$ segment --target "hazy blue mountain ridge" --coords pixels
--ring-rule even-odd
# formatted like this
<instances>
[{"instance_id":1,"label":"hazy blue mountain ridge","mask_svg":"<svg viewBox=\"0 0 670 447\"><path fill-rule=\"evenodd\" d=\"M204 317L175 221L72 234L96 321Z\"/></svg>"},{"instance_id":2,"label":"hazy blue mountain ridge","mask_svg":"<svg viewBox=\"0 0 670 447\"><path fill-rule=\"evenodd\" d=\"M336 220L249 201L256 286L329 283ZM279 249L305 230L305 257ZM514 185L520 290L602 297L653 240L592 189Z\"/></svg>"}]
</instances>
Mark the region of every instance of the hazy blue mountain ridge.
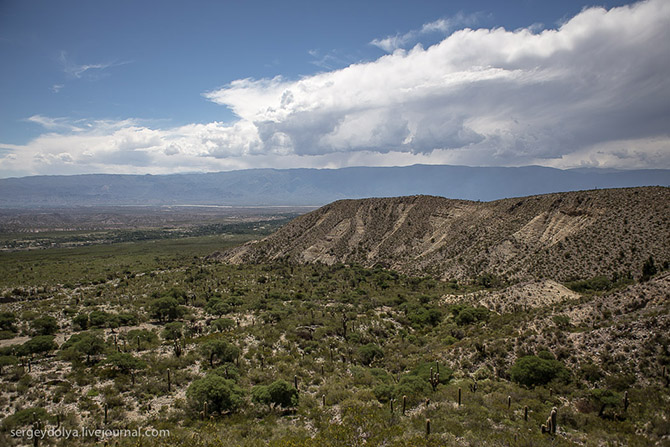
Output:
<instances>
[{"instance_id":1,"label":"hazy blue mountain ridge","mask_svg":"<svg viewBox=\"0 0 670 447\"><path fill-rule=\"evenodd\" d=\"M485 201L564 191L643 186L670 186L670 170L634 170L620 171L589 169L562 170L536 166L511 168L503 167L474 167L439 165L414 165L405 167L356 167L336 169L256 169L211 173L156 175L129 175L95 174L64 176L40 176L0 179L0 207L9 208L65 206L123 205L173 205L177 204L208 205L320 205L344 198L386 197L421 194L471 200Z\"/></svg>"}]
</instances>

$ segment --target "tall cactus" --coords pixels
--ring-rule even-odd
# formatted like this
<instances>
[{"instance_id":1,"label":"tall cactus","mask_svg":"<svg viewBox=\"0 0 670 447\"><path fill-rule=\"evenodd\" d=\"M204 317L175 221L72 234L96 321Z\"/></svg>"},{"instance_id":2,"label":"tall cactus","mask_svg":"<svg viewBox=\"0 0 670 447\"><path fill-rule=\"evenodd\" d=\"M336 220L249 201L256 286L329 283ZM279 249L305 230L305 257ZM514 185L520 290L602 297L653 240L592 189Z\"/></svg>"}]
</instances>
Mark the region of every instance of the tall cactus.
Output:
<instances>
[{"instance_id":1,"label":"tall cactus","mask_svg":"<svg viewBox=\"0 0 670 447\"><path fill-rule=\"evenodd\" d=\"M542 434L543 433L556 434L557 426L557 408L553 407L550 414L545 423L541 427Z\"/></svg>"},{"instance_id":2,"label":"tall cactus","mask_svg":"<svg viewBox=\"0 0 670 447\"><path fill-rule=\"evenodd\" d=\"M436 391L437 386L439 383L439 373L438 371L435 375L431 366L430 371L430 375L429 382L431 386L433 391Z\"/></svg>"}]
</instances>

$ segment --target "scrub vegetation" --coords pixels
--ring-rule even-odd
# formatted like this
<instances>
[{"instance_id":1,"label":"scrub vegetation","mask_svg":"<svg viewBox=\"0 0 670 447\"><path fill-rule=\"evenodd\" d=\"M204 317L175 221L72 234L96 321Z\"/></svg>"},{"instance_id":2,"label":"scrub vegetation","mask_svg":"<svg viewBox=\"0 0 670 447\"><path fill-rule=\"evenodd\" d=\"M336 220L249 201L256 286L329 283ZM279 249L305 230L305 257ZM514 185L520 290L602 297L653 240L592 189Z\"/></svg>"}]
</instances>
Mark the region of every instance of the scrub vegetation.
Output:
<instances>
[{"instance_id":1,"label":"scrub vegetation","mask_svg":"<svg viewBox=\"0 0 670 447\"><path fill-rule=\"evenodd\" d=\"M663 259L644 260L629 276L583 277L560 283L481 274L448 280L356 264L293 263L286 260L230 265L209 254L263 235L250 232L2 253L0 257L0 445L35 445L32 439L12 437L12 430L48 427L170 430L169 437L123 437L107 440L122 446L281 446L596 445L664 445L670 437L670 317L670 274ZM38 445L101 445L103 440L87 437L79 439L44 438Z\"/></svg>"}]
</instances>

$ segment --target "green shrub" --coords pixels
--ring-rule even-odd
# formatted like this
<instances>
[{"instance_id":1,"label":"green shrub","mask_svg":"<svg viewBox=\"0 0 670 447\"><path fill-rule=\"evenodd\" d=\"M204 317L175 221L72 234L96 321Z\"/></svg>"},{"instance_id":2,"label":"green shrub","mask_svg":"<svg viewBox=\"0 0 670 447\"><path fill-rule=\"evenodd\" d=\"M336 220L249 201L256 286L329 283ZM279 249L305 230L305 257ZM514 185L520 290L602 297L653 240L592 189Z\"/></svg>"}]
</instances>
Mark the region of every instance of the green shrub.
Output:
<instances>
[{"instance_id":1,"label":"green shrub","mask_svg":"<svg viewBox=\"0 0 670 447\"><path fill-rule=\"evenodd\" d=\"M86 355L87 361L89 364L92 356L96 356L104 352L106 345L101 335L95 332L81 332L83 333L73 334L61 347L61 351L68 353L65 355L72 359L76 358L78 356L72 356L72 354Z\"/></svg>"},{"instance_id":2,"label":"green shrub","mask_svg":"<svg viewBox=\"0 0 670 447\"><path fill-rule=\"evenodd\" d=\"M213 320L212 325L217 331L221 332L225 332L235 328L236 324L234 320L230 318L220 318L214 321Z\"/></svg>"},{"instance_id":3,"label":"green shrub","mask_svg":"<svg viewBox=\"0 0 670 447\"><path fill-rule=\"evenodd\" d=\"M5 331L16 332L15 324L17 320L15 314L11 312L0 312L0 329Z\"/></svg>"},{"instance_id":4,"label":"green shrub","mask_svg":"<svg viewBox=\"0 0 670 447\"><path fill-rule=\"evenodd\" d=\"M33 338L23 344L22 347L27 353L34 354L43 354L58 349L58 345L54 341L54 336L50 335L40 335Z\"/></svg>"},{"instance_id":5,"label":"green shrub","mask_svg":"<svg viewBox=\"0 0 670 447\"><path fill-rule=\"evenodd\" d=\"M298 405L298 391L287 382L283 380L279 379L267 386L259 385L252 389L252 400L255 402L269 405L273 405L285 408L294 407Z\"/></svg>"},{"instance_id":6,"label":"green shrub","mask_svg":"<svg viewBox=\"0 0 670 447\"><path fill-rule=\"evenodd\" d=\"M218 359L222 362L233 362L238 357L240 350L235 346L222 339L212 339L214 340L209 340L201 345L200 349L202 354L206 357L210 364L210 366L214 366L214 359Z\"/></svg>"},{"instance_id":7,"label":"green shrub","mask_svg":"<svg viewBox=\"0 0 670 447\"><path fill-rule=\"evenodd\" d=\"M205 377L194 381L186 391L186 395L193 409L197 410L201 410L206 401L209 411L222 413L230 411L234 411L242 405L244 397L244 393L242 389L231 380L223 378L215 374L210 374Z\"/></svg>"},{"instance_id":8,"label":"green shrub","mask_svg":"<svg viewBox=\"0 0 670 447\"><path fill-rule=\"evenodd\" d=\"M175 340L181 338L183 335L183 324L179 322L170 322L165 325L163 330L161 334L165 340Z\"/></svg>"},{"instance_id":9,"label":"green shrub","mask_svg":"<svg viewBox=\"0 0 670 447\"><path fill-rule=\"evenodd\" d=\"M100 328L104 328L108 326L108 321L110 316L107 312L96 310L89 313L89 323L91 327Z\"/></svg>"},{"instance_id":10,"label":"green shrub","mask_svg":"<svg viewBox=\"0 0 670 447\"><path fill-rule=\"evenodd\" d=\"M509 371L512 381L527 386L531 387L539 385L544 385L555 379L566 380L569 378L569 373L562 363L554 359L548 358L542 358L538 356L531 355L518 358Z\"/></svg>"},{"instance_id":11,"label":"green shrub","mask_svg":"<svg viewBox=\"0 0 670 447\"><path fill-rule=\"evenodd\" d=\"M89 328L89 315L84 313L80 313L74 317L72 321L74 325L78 326L80 330L85 330Z\"/></svg>"},{"instance_id":12,"label":"green shrub","mask_svg":"<svg viewBox=\"0 0 670 447\"><path fill-rule=\"evenodd\" d=\"M360 347L357 352L357 356L359 360L363 365L368 366L376 359L380 359L384 357L384 353L380 347L372 343L370 343Z\"/></svg>"},{"instance_id":13,"label":"green shrub","mask_svg":"<svg viewBox=\"0 0 670 447\"><path fill-rule=\"evenodd\" d=\"M31 321L31 327L35 335L52 335L56 333L59 328L57 320L51 316L44 316Z\"/></svg>"},{"instance_id":14,"label":"green shrub","mask_svg":"<svg viewBox=\"0 0 670 447\"><path fill-rule=\"evenodd\" d=\"M5 418L2 422L2 428L5 430L9 430L16 427L30 425L34 422L35 418L40 419L43 423L52 418L45 409L40 407L34 407L32 408L28 408L16 411L15 413Z\"/></svg>"},{"instance_id":15,"label":"green shrub","mask_svg":"<svg viewBox=\"0 0 670 447\"><path fill-rule=\"evenodd\" d=\"M174 297L164 297L153 300L149 305L149 313L151 318L155 318L162 322L163 321L171 321L181 317L184 313L184 309Z\"/></svg>"},{"instance_id":16,"label":"green shrub","mask_svg":"<svg viewBox=\"0 0 670 447\"><path fill-rule=\"evenodd\" d=\"M488 321L490 315L490 311L483 307L459 306L452 308L452 313L454 316L454 320L457 325L461 326L469 324L476 323L482 321Z\"/></svg>"},{"instance_id":17,"label":"green shrub","mask_svg":"<svg viewBox=\"0 0 670 447\"><path fill-rule=\"evenodd\" d=\"M146 367L146 363L142 360L137 358L131 354L127 353L116 352L107 356L106 362L112 366L117 370L123 374L129 374L135 370L143 369Z\"/></svg>"}]
</instances>

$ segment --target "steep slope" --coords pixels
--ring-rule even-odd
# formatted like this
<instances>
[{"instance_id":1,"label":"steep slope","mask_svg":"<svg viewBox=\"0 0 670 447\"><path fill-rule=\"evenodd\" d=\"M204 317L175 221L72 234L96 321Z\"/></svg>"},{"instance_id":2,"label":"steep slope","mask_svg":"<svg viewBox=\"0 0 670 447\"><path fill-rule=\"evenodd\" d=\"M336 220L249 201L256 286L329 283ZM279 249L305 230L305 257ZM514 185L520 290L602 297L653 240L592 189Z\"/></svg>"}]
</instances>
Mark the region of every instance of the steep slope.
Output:
<instances>
[{"instance_id":1,"label":"steep slope","mask_svg":"<svg viewBox=\"0 0 670 447\"><path fill-rule=\"evenodd\" d=\"M337 201L296 219L266 239L245 245L219 255L220 259L233 263L287 260L291 262L356 263L366 266L378 265L408 273L427 273L440 278L470 278L486 273L516 279L549 278L562 281L599 275L628 274L638 275L645 260L651 255L658 261L670 261L670 187L635 188L570 192L501 200L486 203L422 196Z\"/></svg>"}]
</instances>

